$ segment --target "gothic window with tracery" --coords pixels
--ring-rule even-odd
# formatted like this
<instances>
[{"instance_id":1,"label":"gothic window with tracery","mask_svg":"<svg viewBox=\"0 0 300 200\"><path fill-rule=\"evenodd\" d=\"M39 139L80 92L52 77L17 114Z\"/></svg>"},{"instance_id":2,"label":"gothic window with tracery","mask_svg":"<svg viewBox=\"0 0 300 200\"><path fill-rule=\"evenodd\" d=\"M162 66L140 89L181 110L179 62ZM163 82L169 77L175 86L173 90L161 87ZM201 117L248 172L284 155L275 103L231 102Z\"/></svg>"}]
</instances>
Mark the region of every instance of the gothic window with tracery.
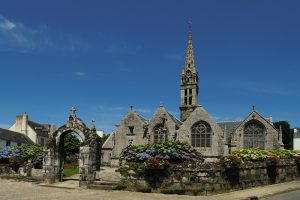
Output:
<instances>
[{"instance_id":1,"label":"gothic window with tracery","mask_svg":"<svg viewBox=\"0 0 300 200\"><path fill-rule=\"evenodd\" d=\"M252 120L245 125L244 132L244 148L259 148L264 149L265 143L265 128L263 124L255 120Z\"/></svg>"},{"instance_id":2,"label":"gothic window with tracery","mask_svg":"<svg viewBox=\"0 0 300 200\"><path fill-rule=\"evenodd\" d=\"M163 124L159 124L155 126L154 129L154 143L156 143L163 142L168 140L168 131L166 127L165 128Z\"/></svg>"},{"instance_id":3,"label":"gothic window with tracery","mask_svg":"<svg viewBox=\"0 0 300 200\"><path fill-rule=\"evenodd\" d=\"M201 121L196 123L192 126L191 141L191 145L194 147L211 147L211 144L212 130L210 126L207 122Z\"/></svg>"}]
</instances>

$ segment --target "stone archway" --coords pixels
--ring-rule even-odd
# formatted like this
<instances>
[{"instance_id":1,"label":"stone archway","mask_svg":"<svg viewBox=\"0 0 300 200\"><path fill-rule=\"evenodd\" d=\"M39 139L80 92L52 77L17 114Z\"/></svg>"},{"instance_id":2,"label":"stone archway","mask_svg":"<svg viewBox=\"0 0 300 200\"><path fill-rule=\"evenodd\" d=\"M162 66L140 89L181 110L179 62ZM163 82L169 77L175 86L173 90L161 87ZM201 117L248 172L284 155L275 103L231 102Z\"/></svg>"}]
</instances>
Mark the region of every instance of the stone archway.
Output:
<instances>
[{"instance_id":1,"label":"stone archway","mask_svg":"<svg viewBox=\"0 0 300 200\"><path fill-rule=\"evenodd\" d=\"M46 145L44 149L44 162L43 162L45 177L45 181L48 183L52 183L62 181L63 171L63 161L62 157L63 153L63 147L62 142L64 135L65 135L71 132L75 132L81 137L82 141L79 151L79 171L80 175L79 180L79 186L86 186L94 182L96 175L96 171L100 170L101 150L101 138L97 135L95 125L93 121L91 128L88 128L84 122L76 116L76 109L72 107L71 114L68 119L67 123L62 126L57 130L51 134Z\"/></svg>"}]
</instances>

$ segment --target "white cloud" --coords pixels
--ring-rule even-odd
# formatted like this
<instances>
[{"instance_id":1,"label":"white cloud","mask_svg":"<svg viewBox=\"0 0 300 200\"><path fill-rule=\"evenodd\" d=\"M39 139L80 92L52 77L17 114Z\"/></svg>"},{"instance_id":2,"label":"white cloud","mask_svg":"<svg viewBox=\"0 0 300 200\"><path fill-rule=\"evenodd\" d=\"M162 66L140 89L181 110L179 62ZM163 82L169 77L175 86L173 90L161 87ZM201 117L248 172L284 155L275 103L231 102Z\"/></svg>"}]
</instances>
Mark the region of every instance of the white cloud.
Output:
<instances>
[{"instance_id":1,"label":"white cloud","mask_svg":"<svg viewBox=\"0 0 300 200\"><path fill-rule=\"evenodd\" d=\"M0 29L7 30L11 30L15 28L16 26L16 24L3 17L0 15Z\"/></svg>"},{"instance_id":2,"label":"white cloud","mask_svg":"<svg viewBox=\"0 0 300 200\"><path fill-rule=\"evenodd\" d=\"M76 71L75 74L77 76L82 77L86 75L86 73L81 71Z\"/></svg>"},{"instance_id":3,"label":"white cloud","mask_svg":"<svg viewBox=\"0 0 300 200\"><path fill-rule=\"evenodd\" d=\"M81 38L73 34L68 34L61 32L54 31L49 29L47 25L42 25L35 27L31 27L21 23L6 18L0 14L0 51L9 51L37 53L44 52L54 52L67 53L80 52L85 51L90 48L90 45Z\"/></svg>"}]
</instances>

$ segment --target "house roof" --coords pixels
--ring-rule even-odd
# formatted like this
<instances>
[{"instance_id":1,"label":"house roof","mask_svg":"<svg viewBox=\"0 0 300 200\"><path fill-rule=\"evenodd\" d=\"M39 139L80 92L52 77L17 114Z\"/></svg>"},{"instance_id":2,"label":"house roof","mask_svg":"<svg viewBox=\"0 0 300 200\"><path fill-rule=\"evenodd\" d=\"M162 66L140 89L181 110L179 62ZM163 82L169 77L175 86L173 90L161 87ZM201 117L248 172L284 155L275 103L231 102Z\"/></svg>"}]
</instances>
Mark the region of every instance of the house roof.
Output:
<instances>
[{"instance_id":1,"label":"house roof","mask_svg":"<svg viewBox=\"0 0 300 200\"><path fill-rule=\"evenodd\" d=\"M8 140L13 142L25 144L33 144L33 143L29 137L21 133L16 132L12 131L11 131L7 129L0 128L0 139L8 141Z\"/></svg>"},{"instance_id":2,"label":"house roof","mask_svg":"<svg viewBox=\"0 0 300 200\"><path fill-rule=\"evenodd\" d=\"M221 128L226 135L226 142L228 142L228 144L231 140L231 136L234 131L242 121L226 121L222 122L217 122L217 123Z\"/></svg>"},{"instance_id":3,"label":"house roof","mask_svg":"<svg viewBox=\"0 0 300 200\"><path fill-rule=\"evenodd\" d=\"M35 132L36 132L38 136L48 137L49 131L50 133L51 125L49 124L40 124L36 122L30 121L29 119L28 124Z\"/></svg>"},{"instance_id":4,"label":"house roof","mask_svg":"<svg viewBox=\"0 0 300 200\"><path fill-rule=\"evenodd\" d=\"M102 146L103 149L112 149L114 145L113 143L113 139L115 132L112 132Z\"/></svg>"}]
</instances>

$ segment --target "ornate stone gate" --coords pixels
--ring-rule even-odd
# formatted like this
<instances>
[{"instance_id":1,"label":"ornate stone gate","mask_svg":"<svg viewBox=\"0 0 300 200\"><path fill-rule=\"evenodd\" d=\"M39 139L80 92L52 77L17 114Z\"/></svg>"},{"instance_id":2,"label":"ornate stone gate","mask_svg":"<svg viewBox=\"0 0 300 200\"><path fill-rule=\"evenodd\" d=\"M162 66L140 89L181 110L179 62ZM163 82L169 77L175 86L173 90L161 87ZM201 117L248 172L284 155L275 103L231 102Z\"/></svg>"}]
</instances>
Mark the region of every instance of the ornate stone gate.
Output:
<instances>
[{"instance_id":1,"label":"ornate stone gate","mask_svg":"<svg viewBox=\"0 0 300 200\"><path fill-rule=\"evenodd\" d=\"M63 175L64 149L63 145L64 141L64 136L69 133L74 132L78 134L82 140L80 147L79 154L79 171L80 175L79 180L79 186L83 187L93 183L96 177L96 171L100 170L101 150L101 138L97 135L95 125L93 120L91 128L88 128L84 122L76 116L76 109L73 107L71 110L71 114L68 119L67 123L51 134L46 145L44 149L44 160L43 165L45 176L45 180L47 183L51 183L63 181Z\"/></svg>"}]
</instances>

